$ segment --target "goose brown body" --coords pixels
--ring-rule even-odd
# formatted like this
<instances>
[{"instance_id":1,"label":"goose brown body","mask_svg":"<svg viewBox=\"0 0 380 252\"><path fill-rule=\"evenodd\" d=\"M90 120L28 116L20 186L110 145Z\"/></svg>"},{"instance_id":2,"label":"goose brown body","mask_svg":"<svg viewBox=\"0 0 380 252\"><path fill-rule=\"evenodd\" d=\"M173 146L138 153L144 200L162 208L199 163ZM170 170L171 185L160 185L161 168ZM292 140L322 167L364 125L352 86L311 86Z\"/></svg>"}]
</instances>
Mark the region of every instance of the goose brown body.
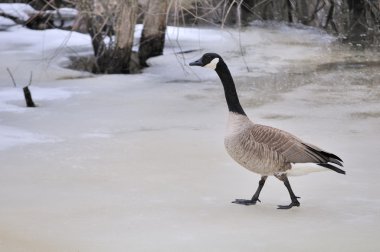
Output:
<instances>
[{"instance_id":1,"label":"goose brown body","mask_svg":"<svg viewBox=\"0 0 380 252\"><path fill-rule=\"evenodd\" d=\"M282 130L268 126L253 123L247 116L231 112L230 111L226 133L224 141L226 150L231 157L238 163L249 170L264 176L273 175L279 175L291 169L293 164L298 163L326 163L330 162L341 163L328 156L334 155L329 153L302 141L302 140L291 134Z\"/></svg>"}]
</instances>

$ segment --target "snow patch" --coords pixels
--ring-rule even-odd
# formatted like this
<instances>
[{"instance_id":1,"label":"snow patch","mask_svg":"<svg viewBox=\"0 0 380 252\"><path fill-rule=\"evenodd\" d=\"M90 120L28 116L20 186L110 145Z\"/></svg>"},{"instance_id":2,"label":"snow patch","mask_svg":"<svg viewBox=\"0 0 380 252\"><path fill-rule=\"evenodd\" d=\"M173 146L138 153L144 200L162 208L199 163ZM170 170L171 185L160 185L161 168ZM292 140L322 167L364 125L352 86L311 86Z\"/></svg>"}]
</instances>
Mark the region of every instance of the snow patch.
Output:
<instances>
[{"instance_id":1,"label":"snow patch","mask_svg":"<svg viewBox=\"0 0 380 252\"><path fill-rule=\"evenodd\" d=\"M0 3L0 12L2 12L17 18L21 20L26 21L30 18L29 17L37 13L37 12L34 8L27 4L17 3Z\"/></svg>"},{"instance_id":2,"label":"snow patch","mask_svg":"<svg viewBox=\"0 0 380 252\"><path fill-rule=\"evenodd\" d=\"M12 26L16 25L16 24L13 20L0 16L0 31L3 31L7 29Z\"/></svg>"}]
</instances>

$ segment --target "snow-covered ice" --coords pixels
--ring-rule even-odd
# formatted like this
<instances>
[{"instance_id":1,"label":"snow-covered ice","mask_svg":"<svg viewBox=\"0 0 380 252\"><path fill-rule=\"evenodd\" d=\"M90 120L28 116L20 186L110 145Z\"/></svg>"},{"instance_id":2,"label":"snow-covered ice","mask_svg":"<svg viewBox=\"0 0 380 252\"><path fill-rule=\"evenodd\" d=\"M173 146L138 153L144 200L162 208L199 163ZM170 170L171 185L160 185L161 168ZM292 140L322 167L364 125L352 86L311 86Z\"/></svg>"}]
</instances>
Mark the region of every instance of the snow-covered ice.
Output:
<instances>
[{"instance_id":1,"label":"snow-covered ice","mask_svg":"<svg viewBox=\"0 0 380 252\"><path fill-rule=\"evenodd\" d=\"M142 74L98 76L62 68L70 55L91 53L90 40L86 35L54 30L33 32L16 26L0 35L0 251L280 251L380 251L380 218L379 175L380 75L378 57L371 51L355 51L335 43L334 38L316 29L287 27L280 24L256 24L240 32L228 30L185 28L170 28L164 56L153 58ZM285 211L276 210L276 205L289 203L289 196L283 184L273 178L268 179L261 196L262 204L248 207L231 204L232 199L252 197L260 177L240 167L229 158L224 149L223 138L227 111L222 88L215 73L207 69L187 67L187 63L199 57L206 51L214 51L221 54L229 65L246 111L254 121L287 130L306 140L341 156L345 163L346 176L331 172L322 172L290 179L296 195L301 196L301 207ZM27 83L32 70L34 78L30 88L38 108L25 108L21 87ZM7 66L13 73L19 87L14 88L7 72ZM183 55L178 51L197 50Z\"/></svg>"}]
</instances>

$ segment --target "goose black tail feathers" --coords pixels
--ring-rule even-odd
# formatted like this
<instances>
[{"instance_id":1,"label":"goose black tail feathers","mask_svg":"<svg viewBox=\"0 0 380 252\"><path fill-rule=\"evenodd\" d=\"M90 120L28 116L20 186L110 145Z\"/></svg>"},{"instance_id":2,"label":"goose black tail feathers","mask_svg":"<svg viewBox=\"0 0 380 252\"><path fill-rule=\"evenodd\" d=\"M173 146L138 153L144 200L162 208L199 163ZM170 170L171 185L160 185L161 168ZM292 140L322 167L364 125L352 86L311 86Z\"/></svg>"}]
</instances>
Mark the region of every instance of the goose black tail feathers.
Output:
<instances>
[{"instance_id":1,"label":"goose black tail feathers","mask_svg":"<svg viewBox=\"0 0 380 252\"><path fill-rule=\"evenodd\" d=\"M347 173L343 170L335 166L328 163L318 163L318 165L332 170L338 173L342 174L346 174Z\"/></svg>"},{"instance_id":2,"label":"goose black tail feathers","mask_svg":"<svg viewBox=\"0 0 380 252\"><path fill-rule=\"evenodd\" d=\"M320 153L324 155L324 156L328 158L328 162L334 163L342 167L343 167L343 163L342 165L343 160L334 154L323 151L320 151Z\"/></svg>"},{"instance_id":3,"label":"goose black tail feathers","mask_svg":"<svg viewBox=\"0 0 380 252\"><path fill-rule=\"evenodd\" d=\"M332 170L338 173L342 174L346 174L347 173L343 170L333 165L334 164L343 167L343 163L342 165L343 160L339 157L334 154L327 152L323 151L316 147L308 144L304 144L310 152L311 151L320 161L316 164L318 165ZM329 163L334 163L332 164Z\"/></svg>"}]
</instances>

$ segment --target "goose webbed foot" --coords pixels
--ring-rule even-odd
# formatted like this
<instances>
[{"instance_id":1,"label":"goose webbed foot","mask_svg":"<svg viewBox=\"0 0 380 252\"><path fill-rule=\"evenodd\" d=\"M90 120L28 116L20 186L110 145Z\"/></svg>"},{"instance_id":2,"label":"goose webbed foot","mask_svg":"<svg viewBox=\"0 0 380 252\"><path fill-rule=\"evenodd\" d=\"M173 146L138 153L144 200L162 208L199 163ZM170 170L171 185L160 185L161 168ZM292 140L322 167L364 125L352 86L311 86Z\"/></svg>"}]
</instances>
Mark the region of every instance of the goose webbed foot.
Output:
<instances>
[{"instance_id":1,"label":"goose webbed foot","mask_svg":"<svg viewBox=\"0 0 380 252\"><path fill-rule=\"evenodd\" d=\"M232 202L232 203L244 205L248 206L249 205L254 205L258 202L261 202L258 198L256 199L249 199L251 200L243 199L236 199L233 201Z\"/></svg>"},{"instance_id":2,"label":"goose webbed foot","mask_svg":"<svg viewBox=\"0 0 380 252\"><path fill-rule=\"evenodd\" d=\"M301 197L296 197L296 198L292 200L292 202L288 205L278 205L278 208L276 209L281 209L283 210L290 209L295 206L298 207L300 206L300 202L296 199Z\"/></svg>"},{"instance_id":3,"label":"goose webbed foot","mask_svg":"<svg viewBox=\"0 0 380 252\"><path fill-rule=\"evenodd\" d=\"M286 175L287 174L282 174L278 175L275 175L277 178L284 182L284 184L288 190L292 203L288 205L279 205L277 209L290 209L295 206L299 207L300 205L299 201L296 199L300 198L295 195L291 187L288 179Z\"/></svg>"},{"instance_id":4,"label":"goose webbed foot","mask_svg":"<svg viewBox=\"0 0 380 252\"><path fill-rule=\"evenodd\" d=\"M244 199L237 199L232 202L232 203L244 205L248 206L249 205L254 205L258 202L262 203L261 202L259 199L259 196L262 189L264 185L267 178L267 176L262 176L259 182L259 185L255 193L250 200Z\"/></svg>"}]
</instances>

